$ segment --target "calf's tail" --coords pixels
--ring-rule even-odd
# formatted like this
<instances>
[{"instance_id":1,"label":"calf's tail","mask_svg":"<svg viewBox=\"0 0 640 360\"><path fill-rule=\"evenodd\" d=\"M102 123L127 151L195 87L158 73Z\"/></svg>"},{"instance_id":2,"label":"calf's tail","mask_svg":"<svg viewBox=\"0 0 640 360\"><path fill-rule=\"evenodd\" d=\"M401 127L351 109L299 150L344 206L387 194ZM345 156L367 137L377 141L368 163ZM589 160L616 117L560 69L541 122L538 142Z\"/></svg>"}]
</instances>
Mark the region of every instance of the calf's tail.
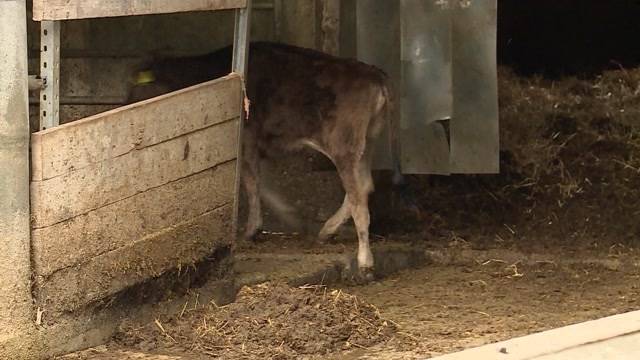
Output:
<instances>
[{"instance_id":1,"label":"calf's tail","mask_svg":"<svg viewBox=\"0 0 640 360\"><path fill-rule=\"evenodd\" d=\"M393 114L396 101L388 77L385 77L385 82L383 85L383 91L387 101L385 109L385 116L388 129L388 144L391 152L392 170L393 171L392 180L393 193L397 194L404 205L410 208L418 208L415 195L406 180L402 170L401 152L400 143L400 126L399 119Z\"/></svg>"},{"instance_id":2,"label":"calf's tail","mask_svg":"<svg viewBox=\"0 0 640 360\"><path fill-rule=\"evenodd\" d=\"M395 104L395 98L391 86L389 78L385 75L385 80L382 86L384 96L386 100L384 116L388 127L388 144L391 154L392 167L393 175L392 182L394 186L400 186L404 184L404 177L402 173L400 153L399 132L400 130L399 123L393 113Z\"/></svg>"}]
</instances>

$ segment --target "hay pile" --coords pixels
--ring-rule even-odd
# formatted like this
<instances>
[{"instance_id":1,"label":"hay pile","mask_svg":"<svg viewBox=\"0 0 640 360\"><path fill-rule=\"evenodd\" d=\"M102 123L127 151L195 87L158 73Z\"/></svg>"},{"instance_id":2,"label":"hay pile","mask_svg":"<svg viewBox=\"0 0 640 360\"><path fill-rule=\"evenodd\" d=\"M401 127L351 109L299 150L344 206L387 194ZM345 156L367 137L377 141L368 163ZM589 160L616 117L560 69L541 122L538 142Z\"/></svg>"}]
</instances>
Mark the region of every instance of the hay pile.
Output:
<instances>
[{"instance_id":1,"label":"hay pile","mask_svg":"<svg viewBox=\"0 0 640 360\"><path fill-rule=\"evenodd\" d=\"M120 345L132 346L145 351L156 351L166 353L186 353L225 359L294 359L306 355L321 355L344 349L367 347L386 340L395 332L395 325L381 319L375 307L339 290L328 290L323 287L292 288L286 285L268 283L251 287L245 287L241 290L235 303L222 307L211 304L195 310L187 310L180 316L167 321L160 320L140 328L128 327L115 338Z\"/></svg>"},{"instance_id":2,"label":"hay pile","mask_svg":"<svg viewBox=\"0 0 640 360\"><path fill-rule=\"evenodd\" d=\"M413 182L425 212L423 222L432 228L463 233L481 233L507 241L511 238L547 238L572 244L576 241L589 241L637 244L640 237L640 225L636 220L640 214L640 69L608 71L594 78L580 79L576 77L553 80L537 77L521 77L502 67L499 71L500 126L501 138L501 173L495 176L479 175L459 175L448 177L414 178Z\"/></svg>"},{"instance_id":3,"label":"hay pile","mask_svg":"<svg viewBox=\"0 0 640 360\"><path fill-rule=\"evenodd\" d=\"M550 193L563 200L571 198L597 183L609 182L623 192L630 188L627 183L639 173L640 158L636 155L640 145L640 70L628 70L609 71L593 79L568 78L557 81L546 80L541 78L518 78L510 71L502 69L500 79L501 126L502 150L506 158L503 164L511 174L521 178L513 187L531 187L531 194Z\"/></svg>"},{"instance_id":4,"label":"hay pile","mask_svg":"<svg viewBox=\"0 0 640 360\"><path fill-rule=\"evenodd\" d=\"M640 210L640 69L619 69L588 79L566 78L559 81L519 78L508 71L501 71L500 92L502 130L503 170L509 183L496 191L504 201L519 196L523 198L520 206L514 209L520 214L513 222L534 235L538 232L549 233L550 237L571 244L585 240L595 246L617 244L637 245L640 234L640 226L636 220Z\"/></svg>"}]
</instances>

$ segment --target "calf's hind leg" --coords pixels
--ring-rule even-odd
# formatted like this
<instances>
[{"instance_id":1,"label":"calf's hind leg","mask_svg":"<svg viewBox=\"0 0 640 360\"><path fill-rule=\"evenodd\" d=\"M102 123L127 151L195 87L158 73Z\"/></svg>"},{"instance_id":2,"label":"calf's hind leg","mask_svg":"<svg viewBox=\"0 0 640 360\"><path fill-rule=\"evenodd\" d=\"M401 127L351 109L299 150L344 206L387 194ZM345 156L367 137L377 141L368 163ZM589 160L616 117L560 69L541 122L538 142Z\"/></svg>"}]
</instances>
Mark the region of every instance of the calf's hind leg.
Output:
<instances>
[{"instance_id":1,"label":"calf's hind leg","mask_svg":"<svg viewBox=\"0 0 640 360\"><path fill-rule=\"evenodd\" d=\"M348 202L351 214L357 231L358 241L357 261L361 277L362 275L365 280L372 280L373 276L374 259L370 248L369 235L370 216L368 206L368 197L373 189L373 185L368 156L363 156L354 161L346 161L337 166L346 194L345 198ZM355 166L348 166L355 163Z\"/></svg>"},{"instance_id":2,"label":"calf's hind leg","mask_svg":"<svg viewBox=\"0 0 640 360\"><path fill-rule=\"evenodd\" d=\"M351 215L351 206L348 194L345 195L343 202L341 206L332 217L327 220L320 231L319 236L320 241L323 242L336 233L340 226L344 224L348 220Z\"/></svg>"}]
</instances>

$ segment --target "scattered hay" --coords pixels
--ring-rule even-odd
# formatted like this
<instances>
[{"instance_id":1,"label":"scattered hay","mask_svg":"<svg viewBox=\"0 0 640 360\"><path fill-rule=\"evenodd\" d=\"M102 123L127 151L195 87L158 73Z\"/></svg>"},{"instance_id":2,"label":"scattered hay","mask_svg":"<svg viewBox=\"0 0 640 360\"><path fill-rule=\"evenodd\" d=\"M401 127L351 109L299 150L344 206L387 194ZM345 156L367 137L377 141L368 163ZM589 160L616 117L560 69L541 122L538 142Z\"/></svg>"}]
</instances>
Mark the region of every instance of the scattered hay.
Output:
<instances>
[{"instance_id":1,"label":"scattered hay","mask_svg":"<svg viewBox=\"0 0 640 360\"><path fill-rule=\"evenodd\" d=\"M268 283L241 289L236 302L222 307L212 304L193 310L185 309L179 317L166 321L158 320L141 328L129 327L116 336L116 342L147 351L151 350L169 353L184 351L217 358L234 359L292 359L311 354L318 355L354 348L365 348L389 339L396 330L395 325L382 319L374 306L362 302L354 296L345 293L340 290L328 290L323 287L292 288L286 285Z\"/></svg>"},{"instance_id":2,"label":"scattered hay","mask_svg":"<svg viewBox=\"0 0 640 360\"><path fill-rule=\"evenodd\" d=\"M501 69L500 76L501 129L502 149L509 162L504 164L511 174L517 174L521 179L513 187L527 187L535 194L552 194L561 201L565 201L585 191L588 187L609 177L603 170L623 176L612 183L622 191L629 188L626 180L637 176L640 160L633 155L640 147L640 69L609 71L593 79L568 78L553 82L542 78L519 78L507 69Z\"/></svg>"},{"instance_id":3,"label":"scattered hay","mask_svg":"<svg viewBox=\"0 0 640 360\"><path fill-rule=\"evenodd\" d=\"M443 238L453 230L463 238L466 233L483 234L492 241L503 243L525 238L544 238L575 245L577 241L598 242L605 246L611 241L633 245L640 236L640 224L635 220L640 214L640 100L640 68L608 71L594 78L569 78L551 80L540 77L520 77L507 68L499 68L501 162L499 175L467 175L416 177L411 180L424 212L416 221L427 232ZM425 219L440 219L439 225L431 227Z\"/></svg>"},{"instance_id":4,"label":"scattered hay","mask_svg":"<svg viewBox=\"0 0 640 360\"><path fill-rule=\"evenodd\" d=\"M524 198L519 210L520 217L512 221L521 223L520 228L529 226L533 231L547 228L553 237L562 238L569 243L586 239L634 243L640 234L640 226L632 218L640 213L640 127L640 69L608 71L592 79L565 78L556 82L540 78L520 78L505 70L501 70L500 85L502 150L506 160L503 164L504 171L511 176L509 185L496 190L505 200L519 192Z\"/></svg>"}]
</instances>

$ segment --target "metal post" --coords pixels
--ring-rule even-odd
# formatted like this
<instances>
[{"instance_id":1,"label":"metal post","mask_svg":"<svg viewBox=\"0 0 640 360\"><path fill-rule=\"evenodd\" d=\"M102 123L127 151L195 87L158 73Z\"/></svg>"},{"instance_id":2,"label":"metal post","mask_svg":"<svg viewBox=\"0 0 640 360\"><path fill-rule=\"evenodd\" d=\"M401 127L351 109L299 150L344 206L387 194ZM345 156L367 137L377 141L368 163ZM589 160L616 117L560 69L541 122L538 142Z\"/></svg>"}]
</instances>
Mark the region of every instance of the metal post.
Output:
<instances>
[{"instance_id":1,"label":"metal post","mask_svg":"<svg viewBox=\"0 0 640 360\"><path fill-rule=\"evenodd\" d=\"M0 59L0 358L8 358L6 344L14 341L26 332L32 322L32 301L30 287L31 276L30 255L29 156L29 136L27 52L26 0L1 0L0 5L0 48L2 52Z\"/></svg>"},{"instance_id":2,"label":"metal post","mask_svg":"<svg viewBox=\"0 0 640 360\"><path fill-rule=\"evenodd\" d=\"M241 75L244 83L247 73L247 67L249 52L250 24L251 18L252 0L247 0L247 7L236 11L234 34L234 43L232 65L232 71ZM238 231L239 199L242 168L242 148L243 138L242 140L243 127L246 116L244 105L239 123L238 134L237 165L236 166L236 177L233 214L232 230L236 235ZM246 96L246 91L244 91L242 96Z\"/></svg>"},{"instance_id":3,"label":"metal post","mask_svg":"<svg viewBox=\"0 0 640 360\"><path fill-rule=\"evenodd\" d=\"M282 40L282 16L283 18L282 9L282 0L273 0L274 14L274 33L275 41L277 42L281 42Z\"/></svg>"},{"instance_id":4,"label":"metal post","mask_svg":"<svg viewBox=\"0 0 640 360\"><path fill-rule=\"evenodd\" d=\"M246 74L246 70L249 48L250 26L251 10L252 4L251 0L248 0L246 8L236 10L236 15L234 33L234 45L233 56L232 71L239 74L244 77Z\"/></svg>"},{"instance_id":5,"label":"metal post","mask_svg":"<svg viewBox=\"0 0 640 360\"><path fill-rule=\"evenodd\" d=\"M44 83L44 87L40 93L40 130L51 128L59 125L59 98L60 56L60 21L41 21L41 76Z\"/></svg>"}]
</instances>

